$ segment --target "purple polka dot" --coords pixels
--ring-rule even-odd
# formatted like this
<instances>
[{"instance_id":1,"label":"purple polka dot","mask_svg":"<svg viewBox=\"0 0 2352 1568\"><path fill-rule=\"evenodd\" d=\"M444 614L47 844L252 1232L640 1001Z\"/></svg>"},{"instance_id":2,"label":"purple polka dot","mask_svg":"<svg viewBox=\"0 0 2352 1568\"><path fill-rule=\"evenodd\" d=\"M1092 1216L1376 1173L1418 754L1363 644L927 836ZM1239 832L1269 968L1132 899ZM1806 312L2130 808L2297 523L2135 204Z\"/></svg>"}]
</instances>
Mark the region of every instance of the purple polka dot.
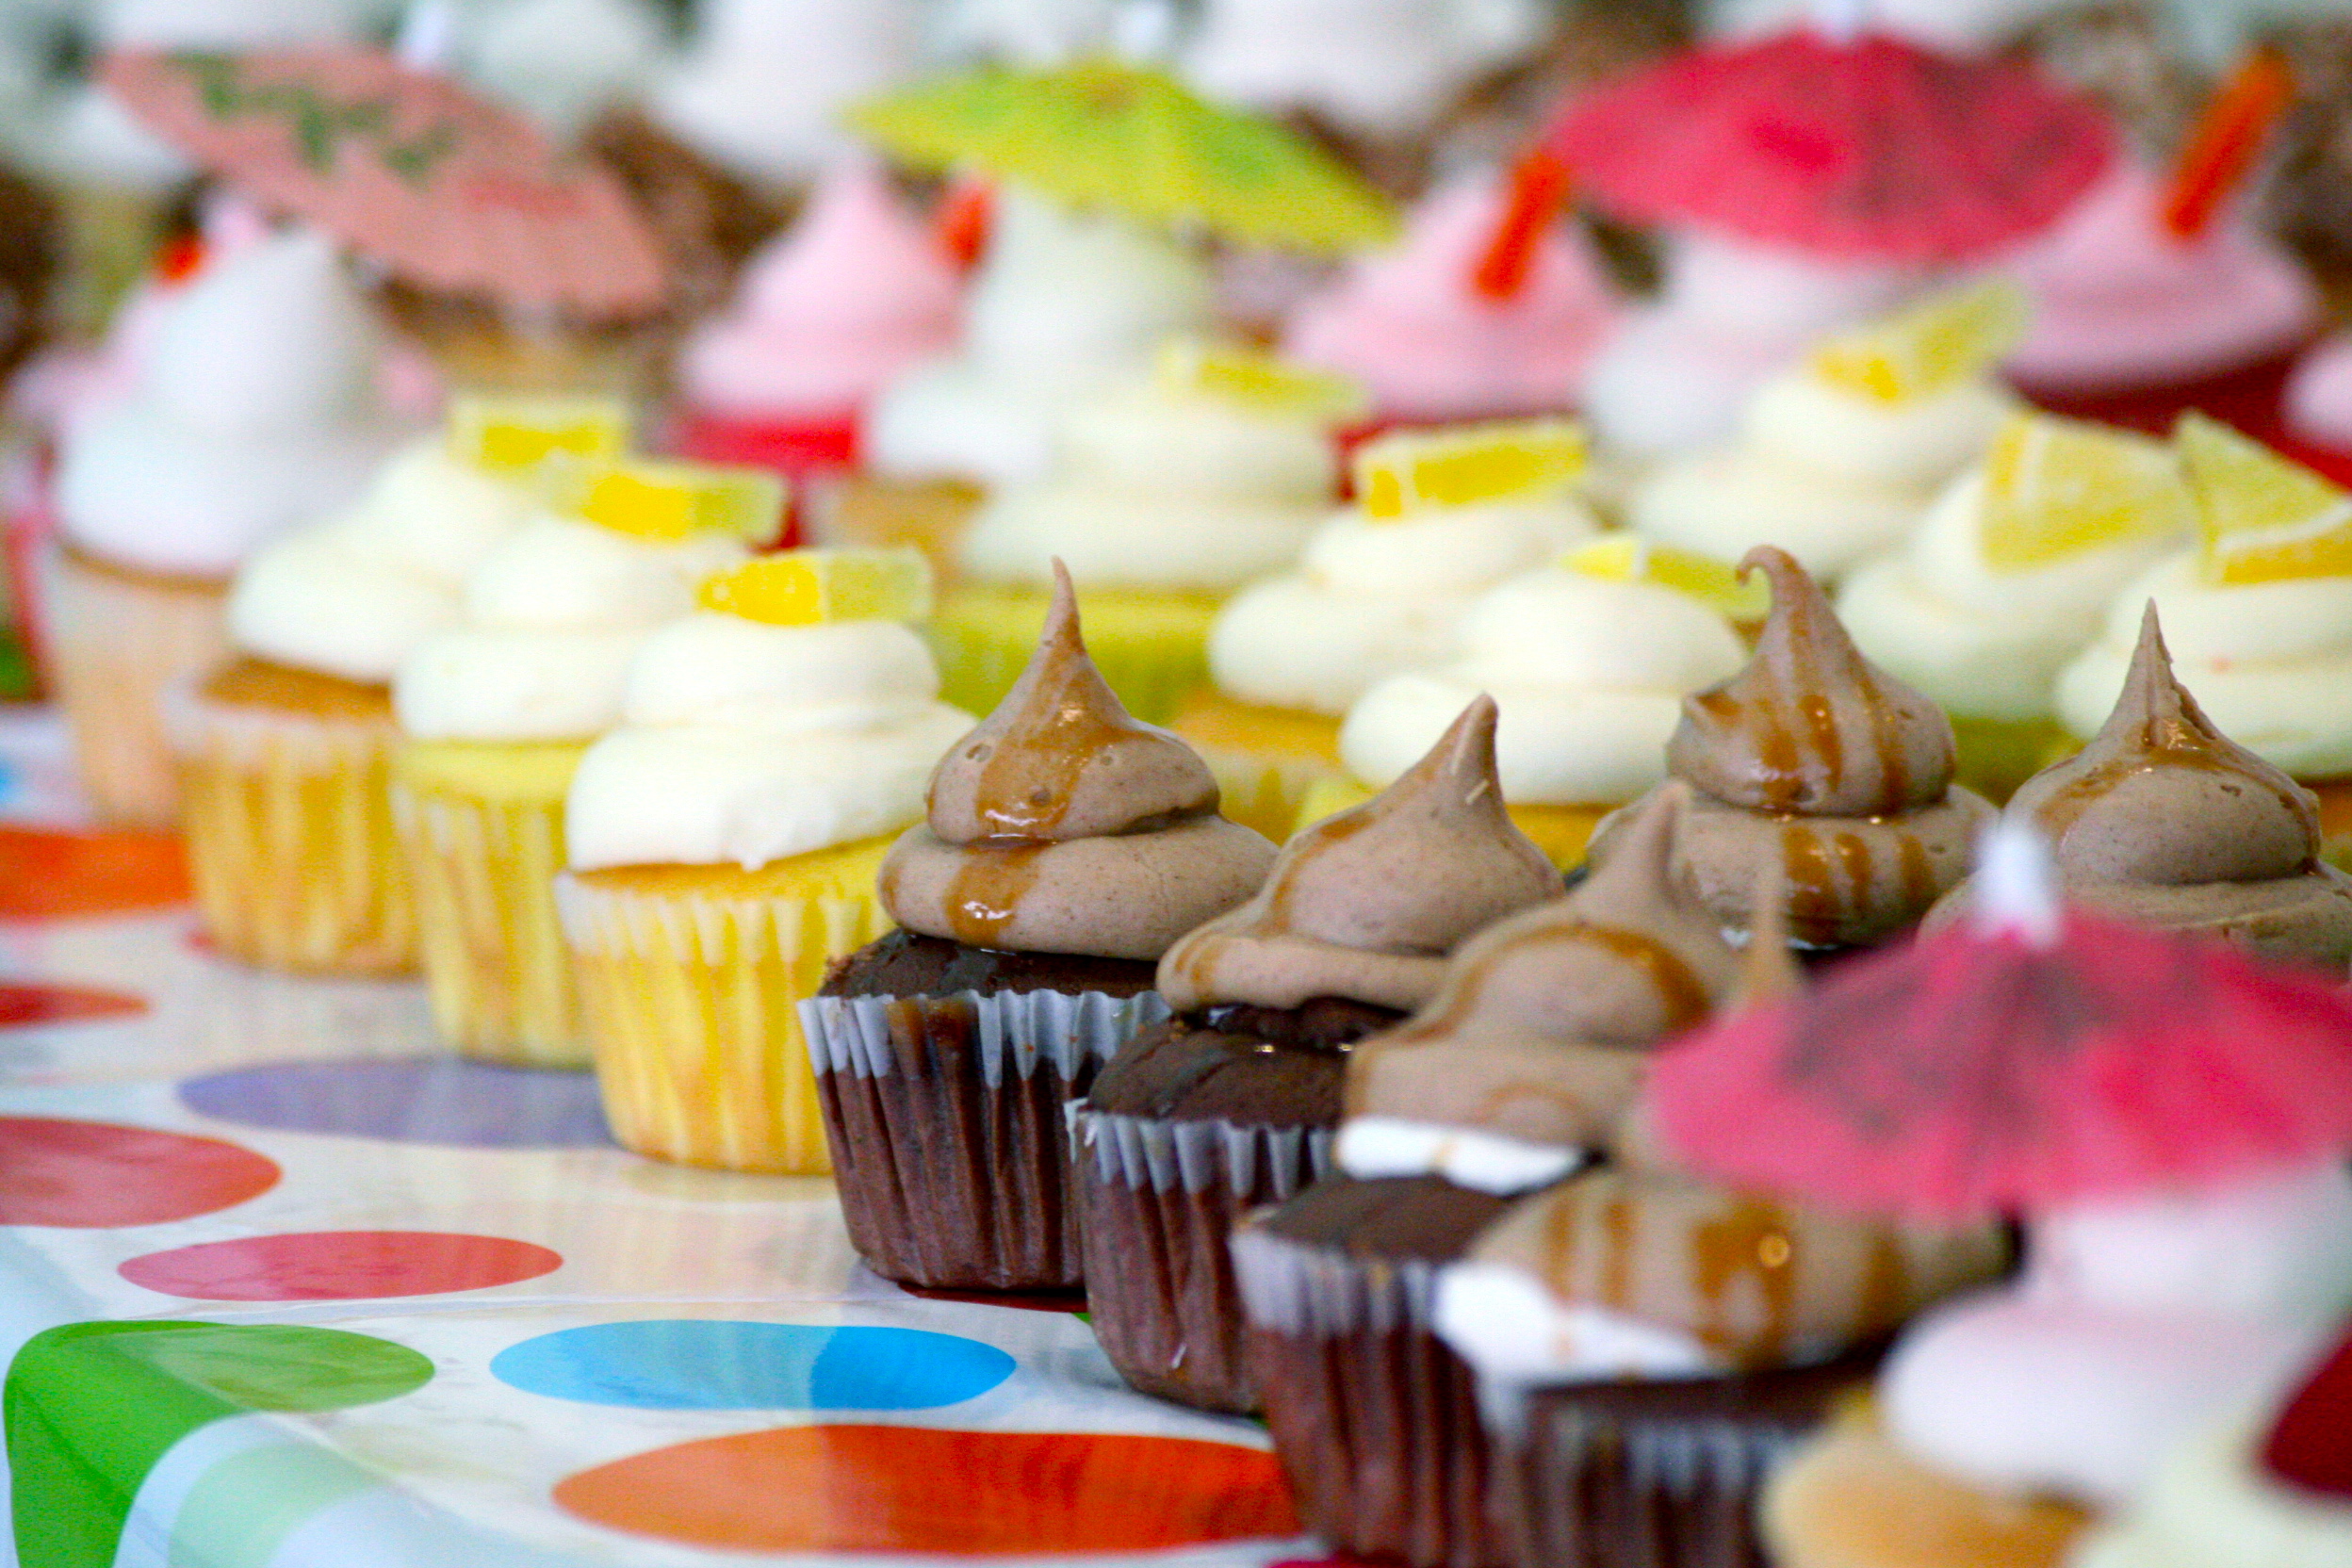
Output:
<instances>
[{"instance_id":1,"label":"purple polka dot","mask_svg":"<svg viewBox=\"0 0 2352 1568\"><path fill-rule=\"evenodd\" d=\"M189 1080L179 1088L181 1102L197 1113L249 1127L445 1146L501 1148L607 1147L612 1144L592 1074L488 1066L451 1057L337 1062L291 1062L243 1069Z\"/></svg>"}]
</instances>

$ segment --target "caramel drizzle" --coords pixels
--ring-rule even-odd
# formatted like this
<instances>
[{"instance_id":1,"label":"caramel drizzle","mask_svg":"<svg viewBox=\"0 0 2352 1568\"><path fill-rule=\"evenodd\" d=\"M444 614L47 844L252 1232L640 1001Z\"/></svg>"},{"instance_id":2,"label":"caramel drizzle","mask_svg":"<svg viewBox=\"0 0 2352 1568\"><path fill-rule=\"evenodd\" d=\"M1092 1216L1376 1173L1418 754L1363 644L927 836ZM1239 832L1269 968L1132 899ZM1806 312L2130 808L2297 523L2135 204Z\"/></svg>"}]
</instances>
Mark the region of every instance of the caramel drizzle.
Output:
<instances>
[{"instance_id":1,"label":"caramel drizzle","mask_svg":"<svg viewBox=\"0 0 2352 1568\"><path fill-rule=\"evenodd\" d=\"M1801 817L1783 820L1780 835L1781 863L1789 918L1799 936L1819 941L1840 923L1846 910L1859 903L1883 872L1868 840L1854 831L1835 831L1824 840L1822 830ZM1936 896L1936 871L1924 843L1912 832L1896 833L1897 854L1893 871L1907 907L1923 909Z\"/></svg>"}]
</instances>

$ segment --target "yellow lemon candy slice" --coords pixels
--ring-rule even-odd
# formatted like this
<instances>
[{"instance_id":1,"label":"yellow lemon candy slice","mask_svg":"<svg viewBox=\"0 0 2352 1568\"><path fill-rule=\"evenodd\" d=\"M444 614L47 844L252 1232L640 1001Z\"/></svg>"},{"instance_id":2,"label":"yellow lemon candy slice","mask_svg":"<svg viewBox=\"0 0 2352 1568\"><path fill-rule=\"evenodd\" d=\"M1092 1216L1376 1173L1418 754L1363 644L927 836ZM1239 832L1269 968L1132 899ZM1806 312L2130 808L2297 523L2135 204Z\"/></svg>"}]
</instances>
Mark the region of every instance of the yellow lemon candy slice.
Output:
<instances>
[{"instance_id":1,"label":"yellow lemon candy slice","mask_svg":"<svg viewBox=\"0 0 2352 1568\"><path fill-rule=\"evenodd\" d=\"M1367 518L1385 522L1425 511L1563 493L1587 466L1587 443L1583 428L1572 421L1552 419L1482 423L1431 432L1396 433L1364 444L1354 456L1354 479L1359 507Z\"/></svg>"},{"instance_id":2,"label":"yellow lemon candy slice","mask_svg":"<svg viewBox=\"0 0 2352 1568\"><path fill-rule=\"evenodd\" d=\"M703 531L729 532L758 545L775 540L781 525L784 488L778 476L760 468L631 459L591 463L559 462L549 465L546 481L550 503L560 511L637 538L675 542Z\"/></svg>"},{"instance_id":3,"label":"yellow lemon candy slice","mask_svg":"<svg viewBox=\"0 0 2352 1568\"><path fill-rule=\"evenodd\" d=\"M2050 416L2020 414L2007 420L1986 454L1980 528L1985 560L1997 571L2026 571L2082 552L2131 541L2187 535L2196 509L2175 453L2167 444L2135 433Z\"/></svg>"},{"instance_id":4,"label":"yellow lemon candy slice","mask_svg":"<svg viewBox=\"0 0 2352 1568\"><path fill-rule=\"evenodd\" d=\"M1610 580L1648 582L1680 592L1698 600L1736 622L1762 621L1770 608L1770 589L1759 575L1743 580L1735 565L1707 555L1647 542L1626 533L1615 533L1587 542L1566 552L1560 564L1568 570Z\"/></svg>"},{"instance_id":5,"label":"yellow lemon candy slice","mask_svg":"<svg viewBox=\"0 0 2352 1568\"><path fill-rule=\"evenodd\" d=\"M2022 338L2031 310L2026 294L2013 280L1996 278L1934 295L1891 316L1825 340L1815 351L1811 364L1818 374L1840 387L1888 403L1924 396L1986 374Z\"/></svg>"},{"instance_id":6,"label":"yellow lemon candy slice","mask_svg":"<svg viewBox=\"0 0 2352 1568\"><path fill-rule=\"evenodd\" d=\"M762 556L705 580L696 596L701 607L770 625L789 627L854 620L919 621L929 617L933 607L933 581L927 559L913 549L809 548Z\"/></svg>"},{"instance_id":7,"label":"yellow lemon candy slice","mask_svg":"<svg viewBox=\"0 0 2352 1568\"><path fill-rule=\"evenodd\" d=\"M2217 421L2191 413L2177 425L2174 438L2197 507L2203 576L2223 584L2249 584L2293 579L2352 575L2352 497L2319 475Z\"/></svg>"},{"instance_id":8,"label":"yellow lemon candy slice","mask_svg":"<svg viewBox=\"0 0 2352 1568\"><path fill-rule=\"evenodd\" d=\"M1363 416L1369 400L1358 384L1343 376L1307 369L1249 349L1181 337L1164 345L1156 360L1155 374L1164 390L1217 397L1273 413L1337 423Z\"/></svg>"},{"instance_id":9,"label":"yellow lemon candy slice","mask_svg":"<svg viewBox=\"0 0 2352 1568\"><path fill-rule=\"evenodd\" d=\"M619 400L603 396L461 396L452 401L448 419L449 447L454 460L498 473L521 473L533 469L556 452L585 459L616 457L628 449L629 412Z\"/></svg>"}]
</instances>

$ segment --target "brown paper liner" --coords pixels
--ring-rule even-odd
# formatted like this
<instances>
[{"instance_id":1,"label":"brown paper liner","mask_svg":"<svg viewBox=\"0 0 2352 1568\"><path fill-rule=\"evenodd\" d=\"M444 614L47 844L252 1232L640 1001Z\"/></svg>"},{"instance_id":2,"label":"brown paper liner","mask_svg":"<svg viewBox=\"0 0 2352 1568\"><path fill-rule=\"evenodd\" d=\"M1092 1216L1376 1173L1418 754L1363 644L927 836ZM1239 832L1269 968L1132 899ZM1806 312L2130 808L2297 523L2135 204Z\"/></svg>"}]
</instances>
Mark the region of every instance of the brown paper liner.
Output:
<instances>
[{"instance_id":1,"label":"brown paper liner","mask_svg":"<svg viewBox=\"0 0 2352 1568\"><path fill-rule=\"evenodd\" d=\"M41 565L48 634L45 655L72 744L77 774L101 816L145 825L172 825L181 818L180 780L163 710L166 692L227 662L232 656L224 617L228 582L144 574L109 565L67 546L45 550Z\"/></svg>"},{"instance_id":2,"label":"brown paper liner","mask_svg":"<svg viewBox=\"0 0 2352 1568\"><path fill-rule=\"evenodd\" d=\"M801 1004L844 1216L853 1243L875 1273L897 1282L937 1289L1071 1290L1084 1282L1078 1216L1072 1198L1067 1104L1086 1094L1098 1070L1141 1029L1168 1016L1155 992L1128 999L1038 991L904 998L821 996Z\"/></svg>"},{"instance_id":3,"label":"brown paper liner","mask_svg":"<svg viewBox=\"0 0 2352 1568\"><path fill-rule=\"evenodd\" d=\"M1253 1413L1260 1408L1259 1392L1244 1358L1242 1303L1228 1241L1237 1218L1253 1209L1283 1200L1331 1171L1330 1129L1143 1118L1074 1109L1090 1319L1106 1355L1129 1384L1149 1394L1205 1409Z\"/></svg>"},{"instance_id":4,"label":"brown paper liner","mask_svg":"<svg viewBox=\"0 0 2352 1568\"><path fill-rule=\"evenodd\" d=\"M416 959L416 922L389 799L390 755L398 737L386 695L380 714L307 712L215 700L194 691L173 696L171 714L180 747L189 862L199 910L215 947L226 956L267 968L324 974L391 975L413 972Z\"/></svg>"}]
</instances>

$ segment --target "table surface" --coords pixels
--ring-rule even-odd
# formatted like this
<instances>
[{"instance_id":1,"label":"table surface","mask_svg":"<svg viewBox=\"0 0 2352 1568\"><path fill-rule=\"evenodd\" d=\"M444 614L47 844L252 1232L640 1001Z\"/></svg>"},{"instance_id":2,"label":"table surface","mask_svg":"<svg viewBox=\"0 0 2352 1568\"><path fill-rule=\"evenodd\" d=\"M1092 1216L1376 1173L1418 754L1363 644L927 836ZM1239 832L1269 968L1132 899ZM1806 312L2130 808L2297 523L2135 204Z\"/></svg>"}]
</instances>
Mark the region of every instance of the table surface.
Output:
<instances>
[{"instance_id":1,"label":"table surface","mask_svg":"<svg viewBox=\"0 0 2352 1568\"><path fill-rule=\"evenodd\" d=\"M302 980L230 966L203 950L171 841L91 830L81 818L49 714L0 709L0 1365L6 1365L7 1556L28 1568L414 1568L812 1561L849 1553L1256 1565L1305 1554L1261 1428L1139 1397L1121 1387L1083 1320L1066 1310L915 1297L867 1273L849 1250L828 1183L697 1171L643 1161L610 1143L587 1076L486 1069L441 1054L416 984Z\"/></svg>"}]
</instances>

